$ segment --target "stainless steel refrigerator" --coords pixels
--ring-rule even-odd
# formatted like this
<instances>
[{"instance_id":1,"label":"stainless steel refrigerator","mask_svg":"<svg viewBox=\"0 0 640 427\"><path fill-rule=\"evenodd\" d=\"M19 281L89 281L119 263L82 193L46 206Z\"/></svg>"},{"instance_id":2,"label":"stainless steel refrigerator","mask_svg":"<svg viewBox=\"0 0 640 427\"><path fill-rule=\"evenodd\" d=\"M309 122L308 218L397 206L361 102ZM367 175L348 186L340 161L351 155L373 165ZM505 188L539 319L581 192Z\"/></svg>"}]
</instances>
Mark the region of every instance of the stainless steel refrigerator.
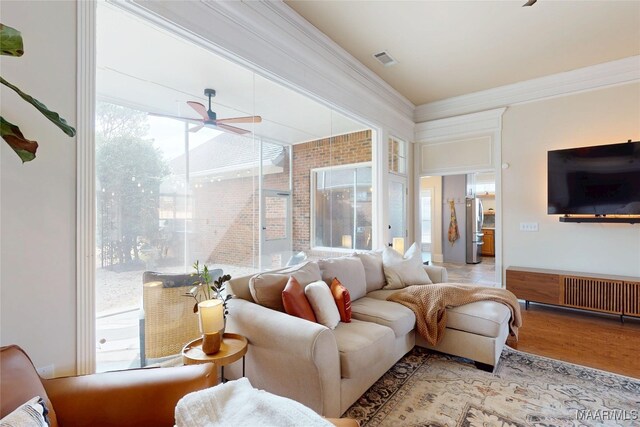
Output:
<instances>
[{"instance_id":1,"label":"stainless steel refrigerator","mask_svg":"<svg viewBox=\"0 0 640 427\"><path fill-rule=\"evenodd\" d=\"M482 202L479 198L469 197L466 200L466 264L476 264L482 261L481 253L483 242L483 235L482 228L484 219Z\"/></svg>"}]
</instances>

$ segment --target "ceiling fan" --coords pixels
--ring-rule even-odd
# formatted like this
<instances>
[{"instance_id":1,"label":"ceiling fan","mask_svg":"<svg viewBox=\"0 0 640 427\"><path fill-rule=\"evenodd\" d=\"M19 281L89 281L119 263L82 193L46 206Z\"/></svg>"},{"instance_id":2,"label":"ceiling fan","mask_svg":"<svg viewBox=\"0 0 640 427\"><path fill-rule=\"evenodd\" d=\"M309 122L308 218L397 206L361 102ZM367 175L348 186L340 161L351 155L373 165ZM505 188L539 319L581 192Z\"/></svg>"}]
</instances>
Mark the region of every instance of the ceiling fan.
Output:
<instances>
[{"instance_id":1,"label":"ceiling fan","mask_svg":"<svg viewBox=\"0 0 640 427\"><path fill-rule=\"evenodd\" d=\"M248 130L229 125L229 123L260 123L263 119L259 116L251 116L230 118L218 119L216 114L211 107L211 98L216 95L216 90L208 88L204 90L204 94L208 96L208 109L201 103L193 101L187 101L187 104L199 114L202 118L194 118L175 116L163 114L150 113L150 115L162 117L166 117L181 120L199 123L200 124L188 130L195 133L204 127L209 127L237 134L245 134L251 132Z\"/></svg>"}]
</instances>

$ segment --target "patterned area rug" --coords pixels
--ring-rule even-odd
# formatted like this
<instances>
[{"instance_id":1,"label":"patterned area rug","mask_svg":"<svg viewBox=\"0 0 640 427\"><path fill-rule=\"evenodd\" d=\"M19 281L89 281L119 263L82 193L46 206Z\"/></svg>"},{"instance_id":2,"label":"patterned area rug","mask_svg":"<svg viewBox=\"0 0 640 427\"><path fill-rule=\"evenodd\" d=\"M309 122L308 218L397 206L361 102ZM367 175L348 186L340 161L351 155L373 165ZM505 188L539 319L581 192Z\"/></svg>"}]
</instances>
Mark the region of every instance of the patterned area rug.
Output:
<instances>
[{"instance_id":1,"label":"patterned area rug","mask_svg":"<svg viewBox=\"0 0 640 427\"><path fill-rule=\"evenodd\" d=\"M640 380L630 378L521 352L505 347L497 369L493 374L479 370L468 360L432 352L416 346L367 391L344 415L358 419L362 427L387 426L493 426L497 427L530 426L640 426Z\"/></svg>"}]
</instances>

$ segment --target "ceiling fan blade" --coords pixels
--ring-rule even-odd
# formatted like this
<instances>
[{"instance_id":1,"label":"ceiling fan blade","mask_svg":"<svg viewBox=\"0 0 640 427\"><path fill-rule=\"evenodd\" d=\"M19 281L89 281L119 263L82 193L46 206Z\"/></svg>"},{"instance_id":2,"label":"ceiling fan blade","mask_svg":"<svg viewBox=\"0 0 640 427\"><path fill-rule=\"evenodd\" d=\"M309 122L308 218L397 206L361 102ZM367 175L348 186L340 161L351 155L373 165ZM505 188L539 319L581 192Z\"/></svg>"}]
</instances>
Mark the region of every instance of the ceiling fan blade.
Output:
<instances>
[{"instance_id":1,"label":"ceiling fan blade","mask_svg":"<svg viewBox=\"0 0 640 427\"><path fill-rule=\"evenodd\" d=\"M221 123L214 125L216 127L220 129L225 130L229 132L242 135L242 134L246 134L251 132L250 131Z\"/></svg>"},{"instance_id":2,"label":"ceiling fan blade","mask_svg":"<svg viewBox=\"0 0 640 427\"><path fill-rule=\"evenodd\" d=\"M537 0L529 0L521 7L531 6L537 2Z\"/></svg>"},{"instance_id":3,"label":"ceiling fan blade","mask_svg":"<svg viewBox=\"0 0 640 427\"><path fill-rule=\"evenodd\" d=\"M187 101L187 104L191 107L199 114L202 116L203 120L209 120L209 118L206 107L202 104L198 102L192 101Z\"/></svg>"},{"instance_id":4,"label":"ceiling fan blade","mask_svg":"<svg viewBox=\"0 0 640 427\"><path fill-rule=\"evenodd\" d=\"M182 121L187 121L191 122L200 123L202 122L202 120L198 118L192 118L177 116L165 114L148 112L147 115L157 117L169 118Z\"/></svg>"},{"instance_id":5,"label":"ceiling fan blade","mask_svg":"<svg viewBox=\"0 0 640 427\"><path fill-rule=\"evenodd\" d=\"M193 127L189 129L189 132L195 133L196 132L203 128L205 126L202 122L201 124Z\"/></svg>"},{"instance_id":6,"label":"ceiling fan blade","mask_svg":"<svg viewBox=\"0 0 640 427\"><path fill-rule=\"evenodd\" d=\"M217 118L216 123L259 123L263 122L261 116L248 116L246 117L238 117L232 118L218 119Z\"/></svg>"}]
</instances>

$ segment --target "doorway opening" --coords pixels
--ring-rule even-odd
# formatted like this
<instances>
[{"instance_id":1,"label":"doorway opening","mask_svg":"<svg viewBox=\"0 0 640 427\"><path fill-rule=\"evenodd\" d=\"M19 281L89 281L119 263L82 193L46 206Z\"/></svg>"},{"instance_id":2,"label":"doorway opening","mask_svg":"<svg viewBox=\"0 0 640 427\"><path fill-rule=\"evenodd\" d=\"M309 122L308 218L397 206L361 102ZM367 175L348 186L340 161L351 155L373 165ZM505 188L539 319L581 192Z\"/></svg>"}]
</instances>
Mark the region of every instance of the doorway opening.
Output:
<instances>
[{"instance_id":1,"label":"doorway opening","mask_svg":"<svg viewBox=\"0 0 640 427\"><path fill-rule=\"evenodd\" d=\"M424 176L420 178L419 201L419 219L422 255L423 261L436 265L441 265L447 268L450 282L481 284L487 286L500 286L496 278L495 255L495 217L499 214L495 200L495 172L474 172L469 174Z\"/></svg>"}]
</instances>

